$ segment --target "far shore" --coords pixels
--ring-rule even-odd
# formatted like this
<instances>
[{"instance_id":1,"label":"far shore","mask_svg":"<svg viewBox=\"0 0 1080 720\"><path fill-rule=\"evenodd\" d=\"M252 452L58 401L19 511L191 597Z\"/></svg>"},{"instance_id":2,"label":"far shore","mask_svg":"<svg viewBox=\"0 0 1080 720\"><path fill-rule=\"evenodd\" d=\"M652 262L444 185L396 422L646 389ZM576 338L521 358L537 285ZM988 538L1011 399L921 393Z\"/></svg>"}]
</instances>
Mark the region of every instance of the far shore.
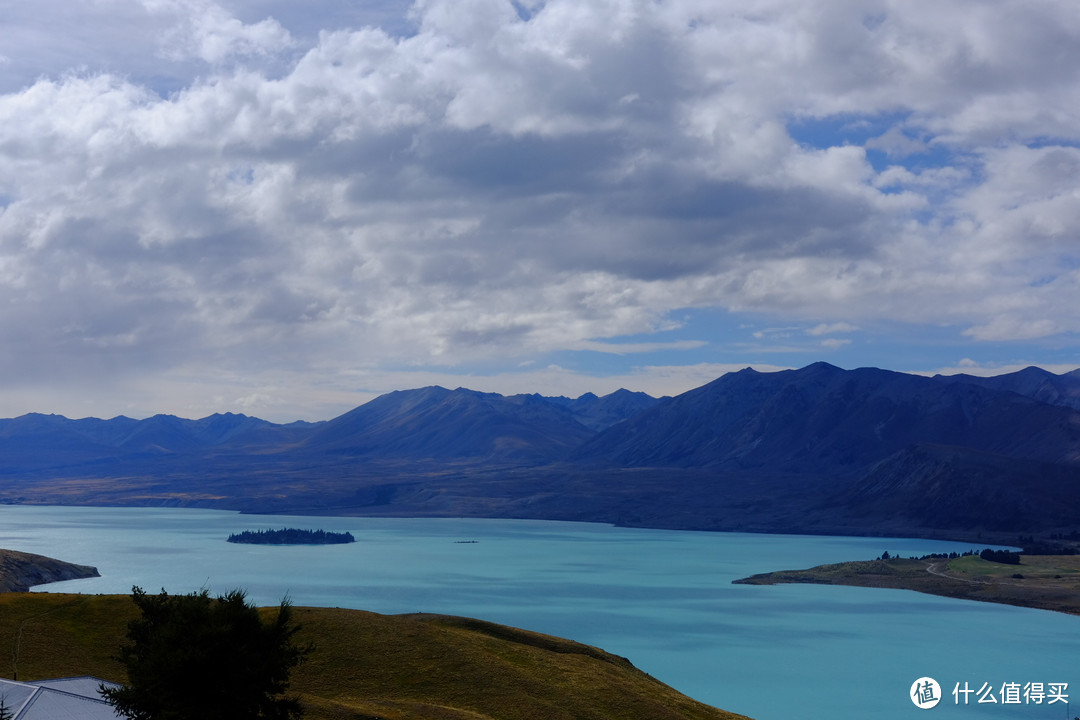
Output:
<instances>
[{"instance_id":1,"label":"far shore","mask_svg":"<svg viewBox=\"0 0 1080 720\"><path fill-rule=\"evenodd\" d=\"M786 583L804 583L912 590L947 597L998 603L1080 615L1080 555L1021 555L1020 565L992 562L978 557L910 559L892 558L824 565L804 570L792 570L764 573L734 581L738 584L768 585Z\"/></svg>"}]
</instances>

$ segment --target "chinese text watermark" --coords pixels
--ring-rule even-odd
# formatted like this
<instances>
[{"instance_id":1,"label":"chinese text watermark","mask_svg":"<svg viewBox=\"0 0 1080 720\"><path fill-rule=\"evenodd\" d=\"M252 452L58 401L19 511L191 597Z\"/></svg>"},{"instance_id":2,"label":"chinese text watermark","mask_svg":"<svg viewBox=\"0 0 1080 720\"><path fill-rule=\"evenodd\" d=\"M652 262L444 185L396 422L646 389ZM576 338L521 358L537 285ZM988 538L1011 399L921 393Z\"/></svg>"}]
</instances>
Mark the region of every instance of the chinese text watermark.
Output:
<instances>
[{"instance_id":1,"label":"chinese text watermark","mask_svg":"<svg viewBox=\"0 0 1080 720\"><path fill-rule=\"evenodd\" d=\"M1065 704L1069 703L1068 682L1002 682L996 685L985 681L978 682L963 681L956 682L951 692L955 705L983 704L1020 705L1053 705L1059 703ZM922 709L929 709L937 706L943 698L941 685L931 677L921 677L912 684L908 695L916 706Z\"/></svg>"}]
</instances>

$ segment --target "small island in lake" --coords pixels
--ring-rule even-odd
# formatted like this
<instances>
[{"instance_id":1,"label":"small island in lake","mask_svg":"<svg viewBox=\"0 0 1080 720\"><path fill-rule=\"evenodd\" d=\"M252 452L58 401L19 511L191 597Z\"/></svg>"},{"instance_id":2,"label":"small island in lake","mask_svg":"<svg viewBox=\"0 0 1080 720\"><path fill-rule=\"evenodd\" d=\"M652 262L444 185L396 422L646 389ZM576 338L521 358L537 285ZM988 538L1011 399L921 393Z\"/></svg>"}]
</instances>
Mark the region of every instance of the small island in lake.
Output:
<instances>
[{"instance_id":1,"label":"small island in lake","mask_svg":"<svg viewBox=\"0 0 1080 720\"><path fill-rule=\"evenodd\" d=\"M338 533L325 531L288 528L275 530L244 531L240 533L229 535L228 542L234 543L283 545L288 544L342 544L356 542L354 537L350 532Z\"/></svg>"}]
</instances>

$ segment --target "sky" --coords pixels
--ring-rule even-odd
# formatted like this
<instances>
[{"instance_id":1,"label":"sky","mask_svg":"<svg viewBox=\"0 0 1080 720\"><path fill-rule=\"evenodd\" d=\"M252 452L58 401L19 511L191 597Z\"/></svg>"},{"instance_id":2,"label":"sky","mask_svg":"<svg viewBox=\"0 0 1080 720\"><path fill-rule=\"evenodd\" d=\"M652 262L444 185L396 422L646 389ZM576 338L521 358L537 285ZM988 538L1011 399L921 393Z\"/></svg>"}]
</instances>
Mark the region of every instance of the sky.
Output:
<instances>
[{"instance_id":1,"label":"sky","mask_svg":"<svg viewBox=\"0 0 1080 720\"><path fill-rule=\"evenodd\" d=\"M1057 373L1080 367L1080 8L1073 0L384 0L0 0L0 418L35 412L98 417L241 412L277 421L329 419L384 392L430 385L569 396L626 389L671 396L747 366L766 371L824 361L846 368L873 366L908 372L998 374L1034 364Z\"/></svg>"}]
</instances>

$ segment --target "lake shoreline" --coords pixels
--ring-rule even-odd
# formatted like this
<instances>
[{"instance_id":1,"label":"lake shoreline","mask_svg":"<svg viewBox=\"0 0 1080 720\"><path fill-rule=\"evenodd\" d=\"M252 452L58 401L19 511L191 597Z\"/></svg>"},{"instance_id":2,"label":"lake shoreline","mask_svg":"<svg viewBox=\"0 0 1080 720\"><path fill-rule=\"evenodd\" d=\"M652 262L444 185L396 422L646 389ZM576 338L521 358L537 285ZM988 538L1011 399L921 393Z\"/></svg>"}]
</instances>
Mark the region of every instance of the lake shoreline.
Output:
<instances>
[{"instance_id":1,"label":"lake shoreline","mask_svg":"<svg viewBox=\"0 0 1080 720\"><path fill-rule=\"evenodd\" d=\"M0 549L0 592L29 592L29 588L56 582L101 577L96 567L74 564L43 555L7 549Z\"/></svg>"},{"instance_id":2,"label":"lake shoreline","mask_svg":"<svg viewBox=\"0 0 1080 720\"><path fill-rule=\"evenodd\" d=\"M815 528L764 523L749 524L745 523L720 524L691 521L653 520L628 520L619 516L548 513L522 511L509 514L465 514L433 511L427 512L405 511L368 507L329 507L243 508L195 504L191 508L235 512L242 516L284 516L312 518L387 519L433 519L520 520L593 524L627 529L808 537L845 537L869 539L903 538L954 543L968 543L981 547L988 545L1013 547L1023 543L1023 537L1016 533L961 529L945 530L903 525L892 526L872 532L856 526L828 524ZM137 505L116 505L116 507L142 507Z\"/></svg>"},{"instance_id":3,"label":"lake shoreline","mask_svg":"<svg viewBox=\"0 0 1080 720\"><path fill-rule=\"evenodd\" d=\"M732 584L763 585L798 583L909 590L938 596L1046 610L1080 616L1080 559L1076 556L1025 556L1019 565L1010 565L984 560L976 556L956 559L940 558L913 559L893 558L822 565L803 570L792 570L763 573L735 580Z\"/></svg>"}]
</instances>

